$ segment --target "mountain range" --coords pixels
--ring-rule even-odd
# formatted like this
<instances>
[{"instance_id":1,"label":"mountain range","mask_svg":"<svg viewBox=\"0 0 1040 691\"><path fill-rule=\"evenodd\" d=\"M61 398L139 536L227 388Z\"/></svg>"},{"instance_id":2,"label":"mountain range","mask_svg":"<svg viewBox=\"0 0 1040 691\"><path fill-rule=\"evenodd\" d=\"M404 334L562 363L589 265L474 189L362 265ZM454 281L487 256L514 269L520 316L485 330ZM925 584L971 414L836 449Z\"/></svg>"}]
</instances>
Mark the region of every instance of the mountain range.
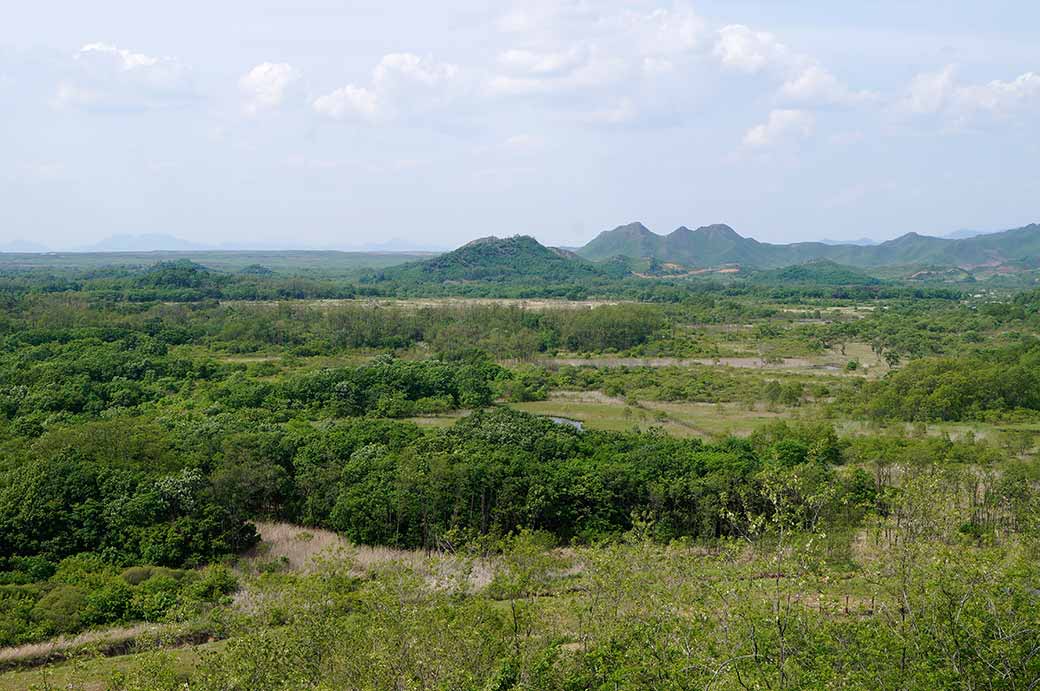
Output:
<instances>
[{"instance_id":1,"label":"mountain range","mask_svg":"<svg viewBox=\"0 0 1040 691\"><path fill-rule=\"evenodd\" d=\"M875 245L830 245L820 242L803 242L788 244L763 243L740 235L728 225L716 224L691 230L684 226L667 235L659 235L637 222L605 231L576 252L580 256L596 262L619 256L633 259L649 259L697 268L731 265L768 269L796 265L818 260L828 260L845 265L865 268L886 266L923 265L955 266L966 269L1001 266L1018 262L1036 262L1040 257L1040 225L1036 224L1006 231L957 239L940 238L912 233Z\"/></svg>"}]
</instances>

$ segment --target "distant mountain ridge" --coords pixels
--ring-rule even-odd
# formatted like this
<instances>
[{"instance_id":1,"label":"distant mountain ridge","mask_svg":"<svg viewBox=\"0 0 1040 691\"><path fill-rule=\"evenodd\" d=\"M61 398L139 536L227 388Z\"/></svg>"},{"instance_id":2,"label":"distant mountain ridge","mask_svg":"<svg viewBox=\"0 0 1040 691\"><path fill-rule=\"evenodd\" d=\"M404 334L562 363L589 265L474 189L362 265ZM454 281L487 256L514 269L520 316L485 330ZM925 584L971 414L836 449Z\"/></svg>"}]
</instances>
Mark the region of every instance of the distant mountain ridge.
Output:
<instances>
[{"instance_id":1,"label":"distant mountain ridge","mask_svg":"<svg viewBox=\"0 0 1040 691\"><path fill-rule=\"evenodd\" d=\"M93 244L58 251L66 251L86 253L104 253L119 252L130 253L153 252L184 252L299 251L393 252L446 252L446 247L423 241L411 241L396 237L380 242L370 242L357 246L336 243L325 245L316 245L296 240L272 241L255 239L247 241L230 241L213 244L195 242L172 235L160 233L115 234ZM19 252L31 252L51 251L47 248L29 249L10 249L0 245L0 251Z\"/></svg>"},{"instance_id":2,"label":"distant mountain ridge","mask_svg":"<svg viewBox=\"0 0 1040 691\"><path fill-rule=\"evenodd\" d=\"M725 224L716 224L692 230L682 226L666 236L654 233L641 223L630 223L602 233L576 252L588 260L599 261L618 256L634 259L651 259L699 268L731 264L767 269L796 265L819 260L829 260L840 264L862 268L919 264L955 266L967 269L986 266L993 266L1040 257L1040 225L1034 224L1016 229L959 239L947 239L911 233L876 245L829 245L822 242L803 242L788 244L771 244L744 237Z\"/></svg>"},{"instance_id":3,"label":"distant mountain ridge","mask_svg":"<svg viewBox=\"0 0 1040 691\"><path fill-rule=\"evenodd\" d=\"M20 238L16 238L0 245L0 252L9 253L43 253L51 251L47 246Z\"/></svg>"},{"instance_id":4,"label":"distant mountain ridge","mask_svg":"<svg viewBox=\"0 0 1040 691\"><path fill-rule=\"evenodd\" d=\"M216 249L212 246L185 240L171 235L154 233L147 233L138 235L118 234L110 236L92 245L81 248L77 251L94 252L140 252L163 251L202 251Z\"/></svg>"}]
</instances>

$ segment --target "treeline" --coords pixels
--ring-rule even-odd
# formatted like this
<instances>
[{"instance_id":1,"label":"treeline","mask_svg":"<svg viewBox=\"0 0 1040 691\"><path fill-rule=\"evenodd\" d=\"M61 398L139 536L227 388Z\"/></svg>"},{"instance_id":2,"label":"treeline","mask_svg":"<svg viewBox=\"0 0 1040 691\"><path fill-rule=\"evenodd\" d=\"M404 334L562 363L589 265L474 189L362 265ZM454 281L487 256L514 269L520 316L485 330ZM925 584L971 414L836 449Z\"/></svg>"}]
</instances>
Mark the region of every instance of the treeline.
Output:
<instances>
[{"instance_id":1,"label":"treeline","mask_svg":"<svg viewBox=\"0 0 1040 691\"><path fill-rule=\"evenodd\" d=\"M504 305L478 305L425 307L354 304L314 305L286 302L277 304L201 303L192 305L100 306L81 299L63 299L51 297L24 300L0 319L0 336L10 334L9 349L43 340L139 333L169 345L204 344L229 352L253 352L277 346L298 355L326 354L359 349L390 350L425 344L436 354L454 357L475 349L484 350L498 357L523 359L560 350L587 352L619 352L644 344L656 337L671 319L661 307L628 303L540 310ZM713 308L697 308L699 312L710 312ZM736 311L727 305L725 315Z\"/></svg>"},{"instance_id":2,"label":"treeline","mask_svg":"<svg viewBox=\"0 0 1040 691\"><path fill-rule=\"evenodd\" d=\"M900 369L889 373L884 379L864 383L859 391L846 405L854 411L875 419L891 419L915 421L943 421L999 419L1019 412L1033 417L1040 411L1040 343L1030 342L1016 347L997 349L959 357L929 358L912 361Z\"/></svg>"},{"instance_id":3,"label":"treeline","mask_svg":"<svg viewBox=\"0 0 1040 691\"><path fill-rule=\"evenodd\" d=\"M255 538L247 520L268 517L336 529L361 543L434 548L445 540L467 540L528 527L550 532L563 541L589 541L630 529L634 515L652 515L661 538L714 538L733 533L719 506L767 464L789 467L808 464L821 482L840 482L830 473L842 459L842 446L828 427L776 428L751 440L730 439L714 444L662 435L587 432L502 407L474 413L448 429L425 431L408 423L379 420L344 421L320 428L295 422L277 423L278 415L186 414L155 418L118 418L56 428L33 440L7 441L9 455L0 485L0 552L17 571L36 557L52 563L79 553L93 552L117 566L147 563L173 567L197 564L247 548Z\"/></svg>"},{"instance_id":4,"label":"treeline","mask_svg":"<svg viewBox=\"0 0 1040 691\"><path fill-rule=\"evenodd\" d=\"M344 299L359 297L414 297L551 298L577 300L596 298L628 299L646 302L676 303L699 294L746 296L786 302L805 300L848 300L867 301L901 299L959 300L964 295L960 288L893 283L878 285L831 285L778 274L768 279L641 277L629 273L625 266L589 265L590 271L551 271L535 279L525 277L523 270L505 281L492 275L481 279L478 267L467 267L467 272L477 270L477 280L429 279L425 271L406 267L334 276L302 267L290 273L276 272L258 264L234 273L216 271L185 258L142 267L5 270L0 273L0 294L55 293L80 292L104 302L197 302L214 299L227 300Z\"/></svg>"}]
</instances>

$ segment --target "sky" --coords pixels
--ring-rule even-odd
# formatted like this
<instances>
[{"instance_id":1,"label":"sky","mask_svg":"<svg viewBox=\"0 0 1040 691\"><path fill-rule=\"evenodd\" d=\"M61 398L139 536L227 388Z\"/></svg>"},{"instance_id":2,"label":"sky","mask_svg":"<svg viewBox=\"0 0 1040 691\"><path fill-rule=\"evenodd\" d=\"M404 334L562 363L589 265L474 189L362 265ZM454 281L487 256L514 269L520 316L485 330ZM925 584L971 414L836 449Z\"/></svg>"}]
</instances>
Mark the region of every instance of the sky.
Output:
<instances>
[{"instance_id":1,"label":"sky","mask_svg":"<svg viewBox=\"0 0 1040 691\"><path fill-rule=\"evenodd\" d=\"M694 2L571 0L396 2L392 0L181 0L176 3L35 0L6 6L0 28L0 247L20 239L58 249L88 246L112 234L168 234L200 244L251 247L452 247L480 236L529 234L550 245L577 246L613 226L639 220L657 232L721 222L763 242L868 238L1016 227L1040 220L1040 4L1031 0L880 0L852 3L829 0L703 0Z\"/></svg>"}]
</instances>

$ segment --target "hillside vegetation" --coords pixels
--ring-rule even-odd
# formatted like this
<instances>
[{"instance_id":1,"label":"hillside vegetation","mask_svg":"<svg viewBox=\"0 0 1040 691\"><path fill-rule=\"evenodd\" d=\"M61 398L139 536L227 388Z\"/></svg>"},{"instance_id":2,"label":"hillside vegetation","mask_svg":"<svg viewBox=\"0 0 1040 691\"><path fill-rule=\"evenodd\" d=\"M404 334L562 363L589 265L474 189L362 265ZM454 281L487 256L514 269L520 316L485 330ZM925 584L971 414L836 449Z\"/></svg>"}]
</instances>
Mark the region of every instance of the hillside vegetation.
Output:
<instances>
[{"instance_id":1,"label":"hillside vegetation","mask_svg":"<svg viewBox=\"0 0 1040 691\"><path fill-rule=\"evenodd\" d=\"M509 238L489 237L475 240L457 249L434 258L385 270L378 275L378 279L404 282L441 284L447 282L475 282L546 281L555 284L577 282L593 278L619 277L618 273L584 260L571 253L545 247L529 236L516 236Z\"/></svg>"},{"instance_id":2,"label":"hillside vegetation","mask_svg":"<svg viewBox=\"0 0 1040 691\"><path fill-rule=\"evenodd\" d=\"M426 689L441 691L848 689L1027 689L1039 679L1040 565L1040 294L872 281L858 270L825 260L723 280L660 280L624 275L624 264L598 265L521 237L486 241L361 282L248 266L230 273L186 259L140 267L0 274L0 689L256 691ZM492 299L483 295L531 291L614 293L610 300Z\"/></svg>"}]
</instances>

